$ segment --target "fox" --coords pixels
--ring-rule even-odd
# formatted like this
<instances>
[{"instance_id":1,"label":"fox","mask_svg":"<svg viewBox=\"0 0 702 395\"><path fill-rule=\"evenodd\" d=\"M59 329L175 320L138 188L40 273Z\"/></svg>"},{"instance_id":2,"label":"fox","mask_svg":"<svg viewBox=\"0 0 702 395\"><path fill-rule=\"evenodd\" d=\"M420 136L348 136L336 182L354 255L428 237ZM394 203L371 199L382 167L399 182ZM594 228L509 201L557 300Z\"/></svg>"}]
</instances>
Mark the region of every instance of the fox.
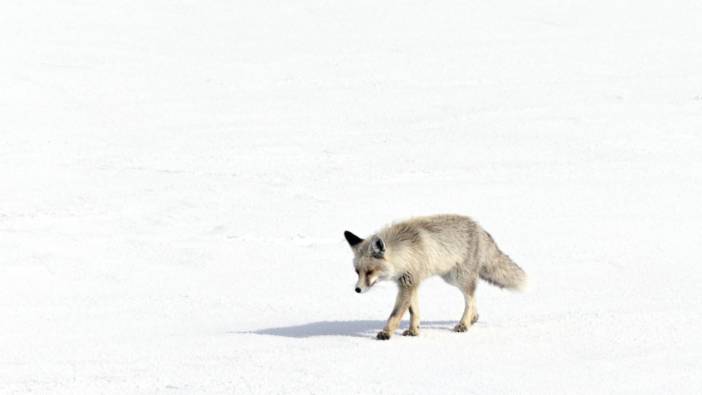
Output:
<instances>
[{"instance_id":1,"label":"fox","mask_svg":"<svg viewBox=\"0 0 702 395\"><path fill-rule=\"evenodd\" d=\"M388 340L394 334L408 309L410 316L409 328L403 332L402 336L418 336L420 332L420 323L418 297L418 287L424 279L438 275L447 283L456 287L463 293L465 305L462 317L452 330L465 333L479 318L476 305L475 292L479 278L494 286L512 290L524 290L527 284L527 274L511 258L500 250L491 235L470 217L452 214L442 214L432 216L416 217L386 226L374 234L364 239L346 229L344 236L353 253L353 266L358 277L354 291L359 294L367 291L380 281L393 281L399 286L395 304L384 327L375 337L380 340Z\"/></svg>"}]
</instances>

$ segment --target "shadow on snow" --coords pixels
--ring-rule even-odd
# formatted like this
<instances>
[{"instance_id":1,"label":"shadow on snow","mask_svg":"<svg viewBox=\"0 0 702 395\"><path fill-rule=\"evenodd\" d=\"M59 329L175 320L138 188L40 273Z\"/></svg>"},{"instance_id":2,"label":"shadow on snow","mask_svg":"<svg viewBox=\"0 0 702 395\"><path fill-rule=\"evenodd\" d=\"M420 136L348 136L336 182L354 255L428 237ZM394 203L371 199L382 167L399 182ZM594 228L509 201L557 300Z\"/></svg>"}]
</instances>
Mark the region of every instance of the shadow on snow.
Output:
<instances>
[{"instance_id":1,"label":"shadow on snow","mask_svg":"<svg viewBox=\"0 0 702 395\"><path fill-rule=\"evenodd\" d=\"M230 333L267 335L297 338L303 338L323 336L337 336L366 337L373 336L384 327L386 321L374 320L359 320L357 321L321 321L298 325L282 327L267 328L252 331L238 332L232 332ZM451 329L456 322L448 321L430 321L421 323L420 327L424 329ZM400 328L408 328L408 321L403 321Z\"/></svg>"}]
</instances>

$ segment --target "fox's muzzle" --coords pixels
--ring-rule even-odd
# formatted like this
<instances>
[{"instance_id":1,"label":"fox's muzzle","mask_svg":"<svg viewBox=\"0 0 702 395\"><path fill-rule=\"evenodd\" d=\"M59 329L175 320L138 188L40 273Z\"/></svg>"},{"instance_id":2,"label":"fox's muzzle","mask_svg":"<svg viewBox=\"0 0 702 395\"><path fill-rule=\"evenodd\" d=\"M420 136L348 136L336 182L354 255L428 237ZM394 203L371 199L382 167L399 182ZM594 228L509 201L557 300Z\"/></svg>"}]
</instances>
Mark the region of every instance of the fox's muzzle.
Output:
<instances>
[{"instance_id":1,"label":"fox's muzzle","mask_svg":"<svg viewBox=\"0 0 702 395\"><path fill-rule=\"evenodd\" d=\"M367 276L361 276L363 277L359 277L359 279L355 287L355 292L357 293L361 293L365 292L371 288L378 281L377 277L370 278Z\"/></svg>"}]
</instances>

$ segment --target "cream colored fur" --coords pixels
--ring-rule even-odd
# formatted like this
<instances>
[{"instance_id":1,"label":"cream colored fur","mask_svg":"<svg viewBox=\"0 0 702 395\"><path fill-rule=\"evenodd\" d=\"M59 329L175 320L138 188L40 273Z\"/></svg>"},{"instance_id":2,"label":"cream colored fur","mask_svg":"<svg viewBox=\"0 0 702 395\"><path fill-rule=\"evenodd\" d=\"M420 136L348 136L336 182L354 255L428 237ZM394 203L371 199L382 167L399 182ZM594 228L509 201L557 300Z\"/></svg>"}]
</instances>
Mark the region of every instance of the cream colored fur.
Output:
<instances>
[{"instance_id":1,"label":"cream colored fur","mask_svg":"<svg viewBox=\"0 0 702 395\"><path fill-rule=\"evenodd\" d=\"M362 239L350 232L344 232L354 254L353 264L358 274L356 292L364 292L379 281L388 280L398 283L398 293L395 305L382 331L376 336L380 339L389 339L398 327L406 311L410 310L410 328L402 334L415 336L419 334L419 311L417 290L420 283L430 276L438 275L448 283L457 287L464 294L465 302L464 312L454 331L464 332L479 318L474 296L478 277L498 287L518 290L523 288L527 278L525 272L498 248L492 237L474 221L468 217L456 215L437 215L426 217L419 217L387 226L366 239Z\"/></svg>"}]
</instances>

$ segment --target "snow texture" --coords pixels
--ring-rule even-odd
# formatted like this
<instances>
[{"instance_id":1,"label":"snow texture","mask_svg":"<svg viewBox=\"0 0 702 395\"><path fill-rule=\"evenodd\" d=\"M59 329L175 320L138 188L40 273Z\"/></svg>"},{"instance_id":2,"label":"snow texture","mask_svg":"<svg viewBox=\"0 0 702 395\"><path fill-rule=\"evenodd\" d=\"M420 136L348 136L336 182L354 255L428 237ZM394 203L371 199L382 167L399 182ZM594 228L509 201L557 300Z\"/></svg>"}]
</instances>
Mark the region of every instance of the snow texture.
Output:
<instances>
[{"instance_id":1,"label":"snow texture","mask_svg":"<svg viewBox=\"0 0 702 395\"><path fill-rule=\"evenodd\" d=\"M162 1L1 1L0 10L0 393L85 394L325 394L700 393L702 389L702 30L700 1L535 0L531 1ZM343 233L346 228L364 236L393 220L433 213L456 213L474 216L530 277L531 291L521 295L480 284L477 293L480 321L465 334L450 332L464 308L461 293L435 278L419 289L423 323L420 337L374 340L394 302L394 285L382 284L363 296L354 292L355 275Z\"/></svg>"}]
</instances>

